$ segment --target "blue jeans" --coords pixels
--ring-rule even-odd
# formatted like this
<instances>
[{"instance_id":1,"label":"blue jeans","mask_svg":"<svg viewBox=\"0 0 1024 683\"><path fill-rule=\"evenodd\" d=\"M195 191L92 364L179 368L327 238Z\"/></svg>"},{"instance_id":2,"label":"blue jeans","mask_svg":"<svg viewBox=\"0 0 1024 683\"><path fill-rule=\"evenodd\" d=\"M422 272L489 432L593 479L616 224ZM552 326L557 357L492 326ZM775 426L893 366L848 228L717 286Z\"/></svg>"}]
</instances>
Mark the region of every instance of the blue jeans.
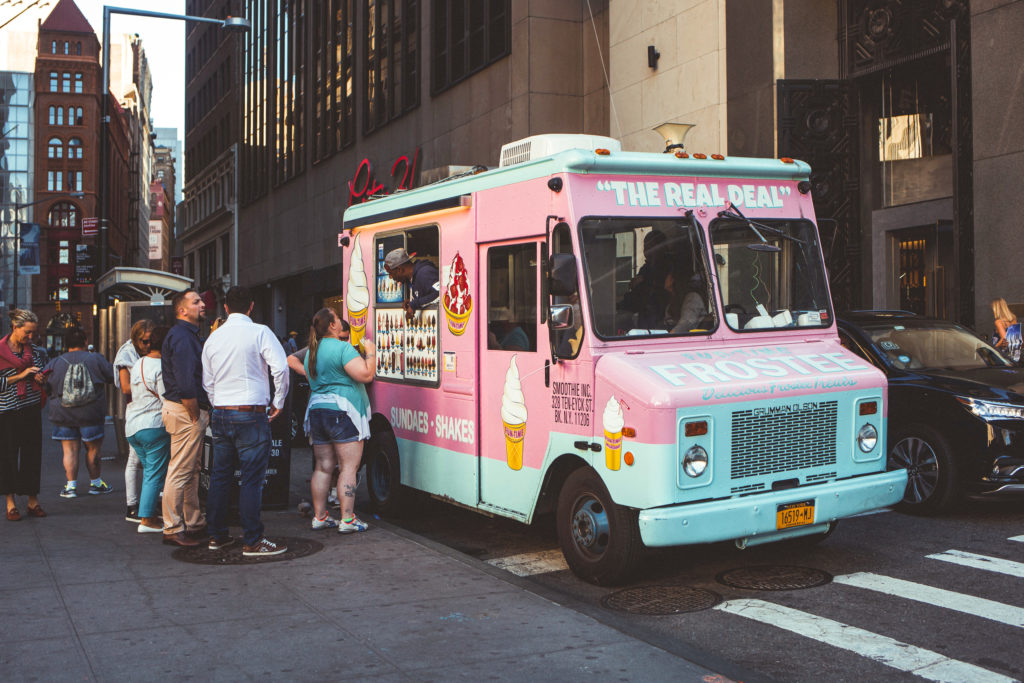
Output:
<instances>
[{"instance_id":1,"label":"blue jeans","mask_svg":"<svg viewBox=\"0 0 1024 683\"><path fill-rule=\"evenodd\" d=\"M140 494L138 514L143 518L153 518L157 516L159 492L163 490L170 454L170 436L163 427L140 430L127 438L128 443L133 447L143 467L143 480Z\"/></svg>"},{"instance_id":2,"label":"blue jeans","mask_svg":"<svg viewBox=\"0 0 1024 683\"><path fill-rule=\"evenodd\" d=\"M269 421L265 412L248 412L214 409L210 421L213 434L213 458L207 502L208 533L215 539L225 539L228 535L227 517L230 491L235 481L234 474L237 466L241 473L239 499L239 515L243 530L243 543L253 546L263 535L264 528L261 519L262 494L271 446L271 433Z\"/></svg>"}]
</instances>

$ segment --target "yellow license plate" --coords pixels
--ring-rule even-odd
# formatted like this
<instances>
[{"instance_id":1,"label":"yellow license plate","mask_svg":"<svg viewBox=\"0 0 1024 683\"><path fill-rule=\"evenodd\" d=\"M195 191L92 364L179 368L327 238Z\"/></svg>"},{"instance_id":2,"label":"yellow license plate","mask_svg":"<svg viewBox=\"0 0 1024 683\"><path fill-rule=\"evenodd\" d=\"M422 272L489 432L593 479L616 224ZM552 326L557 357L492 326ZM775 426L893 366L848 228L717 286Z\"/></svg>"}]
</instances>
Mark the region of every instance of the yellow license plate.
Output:
<instances>
[{"instance_id":1,"label":"yellow license plate","mask_svg":"<svg viewBox=\"0 0 1024 683\"><path fill-rule=\"evenodd\" d=\"M814 520L814 501L811 500L794 503L785 504L777 506L777 530L813 524Z\"/></svg>"}]
</instances>

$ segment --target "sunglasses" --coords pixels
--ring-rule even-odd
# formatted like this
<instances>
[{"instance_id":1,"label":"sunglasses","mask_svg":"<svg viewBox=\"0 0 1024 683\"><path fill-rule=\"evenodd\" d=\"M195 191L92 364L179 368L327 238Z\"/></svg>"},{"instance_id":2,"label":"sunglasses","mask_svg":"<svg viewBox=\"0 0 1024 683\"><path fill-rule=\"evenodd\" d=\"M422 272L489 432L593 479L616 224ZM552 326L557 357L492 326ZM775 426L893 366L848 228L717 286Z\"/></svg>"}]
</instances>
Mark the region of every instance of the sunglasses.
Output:
<instances>
[{"instance_id":1,"label":"sunglasses","mask_svg":"<svg viewBox=\"0 0 1024 683\"><path fill-rule=\"evenodd\" d=\"M150 344L151 342L151 338L143 338L139 340L140 345L141 344Z\"/></svg>"}]
</instances>

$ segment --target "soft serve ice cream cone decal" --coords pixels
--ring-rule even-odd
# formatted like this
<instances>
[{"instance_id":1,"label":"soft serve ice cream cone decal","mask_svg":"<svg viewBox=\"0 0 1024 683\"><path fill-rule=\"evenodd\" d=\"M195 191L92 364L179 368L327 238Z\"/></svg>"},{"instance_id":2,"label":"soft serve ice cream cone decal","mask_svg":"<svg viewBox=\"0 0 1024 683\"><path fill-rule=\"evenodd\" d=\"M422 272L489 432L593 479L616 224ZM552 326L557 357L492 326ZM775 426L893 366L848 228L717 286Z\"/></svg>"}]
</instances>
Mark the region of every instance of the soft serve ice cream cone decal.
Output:
<instances>
[{"instance_id":1,"label":"soft serve ice cream cone decal","mask_svg":"<svg viewBox=\"0 0 1024 683\"><path fill-rule=\"evenodd\" d=\"M462 257L457 252L452 262L442 301L447 320L449 330L455 335L462 335L467 327L469 317L472 311L473 301L469 291L467 272Z\"/></svg>"},{"instance_id":2,"label":"soft serve ice cream cone decal","mask_svg":"<svg viewBox=\"0 0 1024 683\"><path fill-rule=\"evenodd\" d=\"M501 405L501 414L504 431L508 466L514 470L520 470L523 465L523 446L527 416L527 411L518 368L516 362L516 355L513 355L506 375Z\"/></svg>"},{"instance_id":3,"label":"soft serve ice cream cone decal","mask_svg":"<svg viewBox=\"0 0 1024 683\"><path fill-rule=\"evenodd\" d=\"M348 310L348 321L351 327L350 332L350 341L353 346L359 347L365 332L369 299L369 292L361 250L359 237L355 237L353 249L350 256L349 271L346 298L346 306Z\"/></svg>"},{"instance_id":4,"label":"soft serve ice cream cone decal","mask_svg":"<svg viewBox=\"0 0 1024 683\"><path fill-rule=\"evenodd\" d=\"M621 465L622 432L624 424L624 418L621 406L617 399L612 395L606 404L603 414L603 424L605 444L606 466L611 470L619 470Z\"/></svg>"}]
</instances>

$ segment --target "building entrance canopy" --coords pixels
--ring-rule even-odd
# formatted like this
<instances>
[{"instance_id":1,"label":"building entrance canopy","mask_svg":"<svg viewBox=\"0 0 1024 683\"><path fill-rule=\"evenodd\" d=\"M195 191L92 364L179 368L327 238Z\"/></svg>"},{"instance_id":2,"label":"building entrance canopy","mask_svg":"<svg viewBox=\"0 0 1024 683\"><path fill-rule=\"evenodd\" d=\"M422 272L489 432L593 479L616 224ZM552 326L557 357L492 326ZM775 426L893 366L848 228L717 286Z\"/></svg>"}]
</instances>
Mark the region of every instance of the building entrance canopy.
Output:
<instances>
[{"instance_id":1,"label":"building entrance canopy","mask_svg":"<svg viewBox=\"0 0 1024 683\"><path fill-rule=\"evenodd\" d=\"M121 300L142 301L149 301L154 304L164 303L169 296L187 289L192 286L192 279L184 276L158 270L130 267L118 267L110 270L97 280L97 293L101 296L111 296Z\"/></svg>"}]
</instances>

